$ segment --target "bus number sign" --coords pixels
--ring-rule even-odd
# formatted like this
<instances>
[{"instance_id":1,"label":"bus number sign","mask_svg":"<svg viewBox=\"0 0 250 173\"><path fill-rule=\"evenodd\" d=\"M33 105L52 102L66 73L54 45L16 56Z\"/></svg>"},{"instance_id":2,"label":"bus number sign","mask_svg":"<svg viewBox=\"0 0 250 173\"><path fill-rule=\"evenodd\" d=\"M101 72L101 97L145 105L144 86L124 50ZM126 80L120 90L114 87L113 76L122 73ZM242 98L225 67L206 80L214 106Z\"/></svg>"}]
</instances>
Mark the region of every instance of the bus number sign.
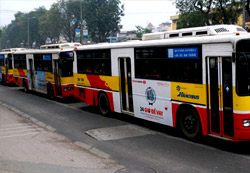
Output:
<instances>
[{"instance_id":1,"label":"bus number sign","mask_svg":"<svg viewBox=\"0 0 250 173\"><path fill-rule=\"evenodd\" d=\"M184 48L168 48L168 58L198 58L198 48L196 47L188 47Z\"/></svg>"},{"instance_id":2,"label":"bus number sign","mask_svg":"<svg viewBox=\"0 0 250 173\"><path fill-rule=\"evenodd\" d=\"M51 55L43 55L43 60L47 61L51 61Z\"/></svg>"}]
</instances>

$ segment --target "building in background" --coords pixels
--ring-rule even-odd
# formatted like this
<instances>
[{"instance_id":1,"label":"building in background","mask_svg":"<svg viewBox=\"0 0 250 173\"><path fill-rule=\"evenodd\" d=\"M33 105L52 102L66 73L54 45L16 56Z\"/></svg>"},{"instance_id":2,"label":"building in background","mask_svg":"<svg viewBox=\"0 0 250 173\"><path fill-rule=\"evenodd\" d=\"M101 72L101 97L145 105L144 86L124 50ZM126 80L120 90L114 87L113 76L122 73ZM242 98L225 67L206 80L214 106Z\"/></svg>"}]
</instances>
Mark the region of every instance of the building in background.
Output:
<instances>
[{"instance_id":1,"label":"building in background","mask_svg":"<svg viewBox=\"0 0 250 173\"><path fill-rule=\"evenodd\" d=\"M177 23L179 19L179 15L174 15L176 16L171 16L170 19L172 22L172 30L176 30L177 28Z\"/></svg>"},{"instance_id":2,"label":"building in background","mask_svg":"<svg viewBox=\"0 0 250 173\"><path fill-rule=\"evenodd\" d=\"M172 30L172 26L171 22L164 22L162 23L156 28L157 32L171 31Z\"/></svg>"},{"instance_id":3,"label":"building in background","mask_svg":"<svg viewBox=\"0 0 250 173\"><path fill-rule=\"evenodd\" d=\"M117 37L119 42L130 40L135 40L137 38L136 35L137 34L131 33L129 32L131 31L119 31L121 32L117 33Z\"/></svg>"}]
</instances>

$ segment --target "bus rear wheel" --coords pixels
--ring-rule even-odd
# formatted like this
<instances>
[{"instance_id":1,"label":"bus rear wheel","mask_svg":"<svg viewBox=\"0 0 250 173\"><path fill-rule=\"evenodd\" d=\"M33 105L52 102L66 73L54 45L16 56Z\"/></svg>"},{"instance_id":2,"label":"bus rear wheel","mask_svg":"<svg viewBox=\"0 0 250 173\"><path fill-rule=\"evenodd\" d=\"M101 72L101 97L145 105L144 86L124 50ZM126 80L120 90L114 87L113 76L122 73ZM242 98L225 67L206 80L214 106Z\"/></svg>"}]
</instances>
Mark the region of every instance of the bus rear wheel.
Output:
<instances>
[{"instance_id":1,"label":"bus rear wheel","mask_svg":"<svg viewBox=\"0 0 250 173\"><path fill-rule=\"evenodd\" d=\"M3 74L2 77L1 84L4 85L5 85L5 78Z\"/></svg>"},{"instance_id":2,"label":"bus rear wheel","mask_svg":"<svg viewBox=\"0 0 250 173\"><path fill-rule=\"evenodd\" d=\"M183 111L180 112L179 123L180 129L183 135L187 138L193 140L191 139L196 139L200 134L201 129L200 120L197 113L194 109L189 108L185 107L187 108L181 110Z\"/></svg>"},{"instance_id":3,"label":"bus rear wheel","mask_svg":"<svg viewBox=\"0 0 250 173\"><path fill-rule=\"evenodd\" d=\"M109 114L110 110L110 106L108 98L106 94L104 93L100 93L98 100L98 105L100 113L104 116L107 116Z\"/></svg>"},{"instance_id":4,"label":"bus rear wheel","mask_svg":"<svg viewBox=\"0 0 250 173\"><path fill-rule=\"evenodd\" d=\"M23 82L24 92L28 93L26 92L29 92L29 89L26 81Z\"/></svg>"},{"instance_id":5,"label":"bus rear wheel","mask_svg":"<svg viewBox=\"0 0 250 173\"><path fill-rule=\"evenodd\" d=\"M50 86L49 84L47 93L48 99L52 100L55 99L53 86L51 84Z\"/></svg>"}]
</instances>

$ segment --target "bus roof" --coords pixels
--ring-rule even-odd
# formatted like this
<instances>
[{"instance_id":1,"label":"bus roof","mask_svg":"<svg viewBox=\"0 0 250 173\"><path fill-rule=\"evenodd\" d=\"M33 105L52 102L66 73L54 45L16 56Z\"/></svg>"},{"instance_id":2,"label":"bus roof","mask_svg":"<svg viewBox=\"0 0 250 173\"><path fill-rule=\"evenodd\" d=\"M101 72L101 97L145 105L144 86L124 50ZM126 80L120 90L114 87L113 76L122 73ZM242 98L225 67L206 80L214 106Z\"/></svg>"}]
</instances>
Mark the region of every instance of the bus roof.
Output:
<instances>
[{"instance_id":1,"label":"bus roof","mask_svg":"<svg viewBox=\"0 0 250 173\"><path fill-rule=\"evenodd\" d=\"M0 51L0 54L7 54L20 51L24 51L28 49L25 48L11 48L7 49L3 49L1 53Z\"/></svg>"},{"instance_id":2,"label":"bus roof","mask_svg":"<svg viewBox=\"0 0 250 173\"><path fill-rule=\"evenodd\" d=\"M73 48L81 45L81 44L76 42L74 43L65 43L51 44L44 45L40 46L40 49L53 49L68 48Z\"/></svg>"},{"instance_id":3,"label":"bus roof","mask_svg":"<svg viewBox=\"0 0 250 173\"><path fill-rule=\"evenodd\" d=\"M145 40L137 42L130 42L112 43L102 44L86 45L77 47L77 50L83 50L102 49L106 49L127 48L139 47L158 46L166 46L166 45L170 46L179 45L198 44L219 43L229 43L236 44L237 41L243 39L250 39L250 34L246 32L243 28L237 26L231 25L215 25L217 26L215 26L207 27L192 28L173 31L172 33L174 32L179 34L178 37L174 37L170 39L157 39ZM179 37L180 33L183 33L184 31L188 31L203 32L205 28L214 28L214 32L216 28L216 27L220 26L221 27L223 26L225 30L225 34L210 34L195 36L184 37ZM236 30L240 30L237 33ZM224 29L220 29L222 30L221 33ZM219 29L218 32L220 32Z\"/></svg>"},{"instance_id":4,"label":"bus roof","mask_svg":"<svg viewBox=\"0 0 250 173\"><path fill-rule=\"evenodd\" d=\"M23 51L15 52L12 53L16 54L39 54L44 53L51 54L56 53L54 54L58 53L70 51L74 51L74 48L66 48L64 49L28 49Z\"/></svg>"},{"instance_id":5,"label":"bus roof","mask_svg":"<svg viewBox=\"0 0 250 173\"><path fill-rule=\"evenodd\" d=\"M156 33L154 33L144 34L142 40L151 40L166 39L170 39L180 37L191 37L204 36L208 36L230 34L234 34L238 33L243 34L247 34L247 31L243 28L239 26L233 25L212 25L214 26L195 27L191 28L187 28L171 31Z\"/></svg>"}]
</instances>

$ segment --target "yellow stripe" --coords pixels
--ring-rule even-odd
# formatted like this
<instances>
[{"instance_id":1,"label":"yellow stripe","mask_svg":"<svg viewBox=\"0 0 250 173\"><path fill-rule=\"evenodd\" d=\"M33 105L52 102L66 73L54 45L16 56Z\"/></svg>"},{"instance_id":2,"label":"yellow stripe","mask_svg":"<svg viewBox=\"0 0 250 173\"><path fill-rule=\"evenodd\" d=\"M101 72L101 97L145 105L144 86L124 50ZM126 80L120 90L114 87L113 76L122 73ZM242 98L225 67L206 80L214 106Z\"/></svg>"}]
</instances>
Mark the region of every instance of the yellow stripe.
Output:
<instances>
[{"instance_id":1,"label":"yellow stripe","mask_svg":"<svg viewBox=\"0 0 250 173\"><path fill-rule=\"evenodd\" d=\"M73 84L74 82L74 78L72 77L61 77L61 84Z\"/></svg>"},{"instance_id":2,"label":"yellow stripe","mask_svg":"<svg viewBox=\"0 0 250 173\"><path fill-rule=\"evenodd\" d=\"M237 88L233 87L233 107L235 111L250 111L250 96L238 96L236 92L236 89Z\"/></svg>"},{"instance_id":3,"label":"yellow stripe","mask_svg":"<svg viewBox=\"0 0 250 173\"><path fill-rule=\"evenodd\" d=\"M100 74L99 79L100 77L99 81L89 81L88 76L85 74L80 74L74 73L74 84L79 86L94 87L101 88L105 89L106 87L114 91L119 91L120 87L119 86L119 77L117 76L101 76ZM91 86L91 82L95 83L99 82L101 84L98 86ZM98 75L95 76L98 77ZM104 85L105 87L105 88L103 87Z\"/></svg>"},{"instance_id":4,"label":"yellow stripe","mask_svg":"<svg viewBox=\"0 0 250 173\"><path fill-rule=\"evenodd\" d=\"M174 100L186 102L191 103L202 104L206 105L206 85L200 84L178 83L180 82L171 82L171 98Z\"/></svg>"},{"instance_id":5,"label":"yellow stripe","mask_svg":"<svg viewBox=\"0 0 250 173\"><path fill-rule=\"evenodd\" d=\"M54 73L50 72L46 72L46 81L50 82L54 82L55 81L54 78Z\"/></svg>"},{"instance_id":6,"label":"yellow stripe","mask_svg":"<svg viewBox=\"0 0 250 173\"><path fill-rule=\"evenodd\" d=\"M88 76L84 74L80 74L74 73L74 84L77 85L91 87L90 83L87 77Z\"/></svg>"},{"instance_id":7,"label":"yellow stripe","mask_svg":"<svg viewBox=\"0 0 250 173\"><path fill-rule=\"evenodd\" d=\"M16 76L21 76L17 68L14 68L13 71L13 75ZM19 69L22 70L24 72L25 76L26 78L27 76L27 70L25 69Z\"/></svg>"},{"instance_id":8,"label":"yellow stripe","mask_svg":"<svg viewBox=\"0 0 250 173\"><path fill-rule=\"evenodd\" d=\"M6 67L4 66L1 67L1 72L2 74L6 74Z\"/></svg>"}]
</instances>

